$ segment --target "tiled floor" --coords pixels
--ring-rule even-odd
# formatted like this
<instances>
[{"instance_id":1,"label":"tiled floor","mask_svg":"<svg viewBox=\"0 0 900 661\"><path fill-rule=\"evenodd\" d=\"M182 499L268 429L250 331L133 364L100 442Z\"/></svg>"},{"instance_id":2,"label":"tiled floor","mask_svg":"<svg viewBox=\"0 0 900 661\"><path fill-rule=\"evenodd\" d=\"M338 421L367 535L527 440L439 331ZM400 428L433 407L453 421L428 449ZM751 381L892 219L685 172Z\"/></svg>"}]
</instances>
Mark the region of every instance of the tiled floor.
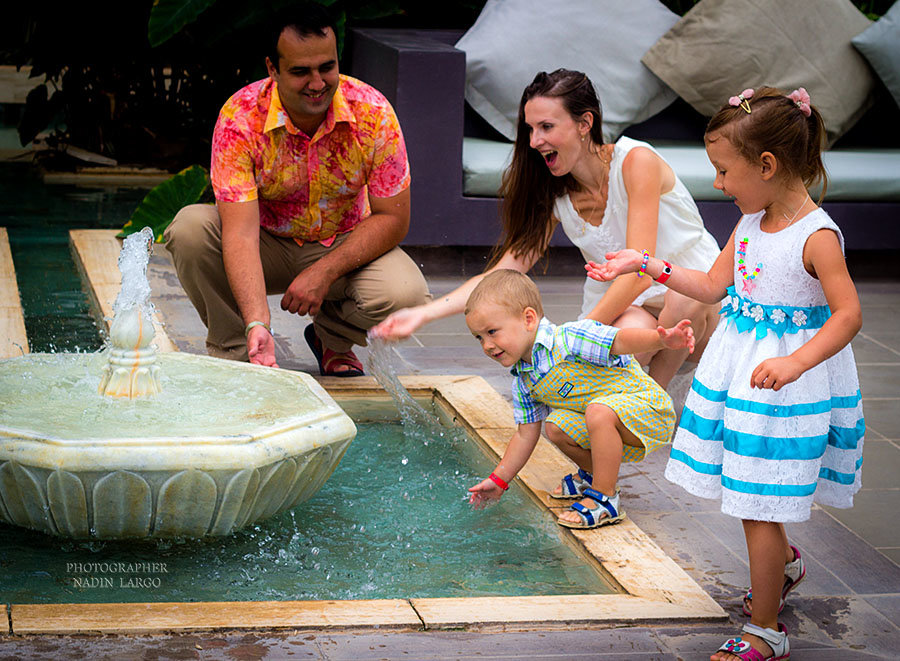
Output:
<instances>
[{"instance_id":1,"label":"tiled floor","mask_svg":"<svg viewBox=\"0 0 900 661\"><path fill-rule=\"evenodd\" d=\"M396 659L476 658L483 659L704 659L745 620L740 613L740 598L748 583L748 567L740 522L719 512L716 502L697 499L662 478L667 452L659 451L640 464L622 468L623 502L631 517L731 615L731 623L710 627L629 627L592 631L494 633L456 632L325 634L211 634L143 637L0 638L0 658L56 658L86 655L96 658L170 658L257 659L261 658ZM864 318L864 329L853 342L861 379L868 428L864 454L863 487L852 510L815 509L809 522L789 526L789 533L808 558L808 579L793 593L781 618L791 633L794 660L900 659L900 528L897 524L900 496L900 327L895 323L900 307L900 282L867 281L858 283ZM397 349L406 373L472 373L484 376L500 393L508 394L509 377L504 369L484 357L459 316L431 324ZM152 259L150 271L154 302L165 319L170 336L183 351L203 352L204 328L183 294L164 251ZM306 321L278 310L278 297L270 299L281 366L316 373L314 360L301 336ZM580 306L581 281L575 278L536 278L544 297L547 315L557 323L576 317ZM432 292L437 296L461 283L459 278L428 278Z\"/></svg>"}]
</instances>

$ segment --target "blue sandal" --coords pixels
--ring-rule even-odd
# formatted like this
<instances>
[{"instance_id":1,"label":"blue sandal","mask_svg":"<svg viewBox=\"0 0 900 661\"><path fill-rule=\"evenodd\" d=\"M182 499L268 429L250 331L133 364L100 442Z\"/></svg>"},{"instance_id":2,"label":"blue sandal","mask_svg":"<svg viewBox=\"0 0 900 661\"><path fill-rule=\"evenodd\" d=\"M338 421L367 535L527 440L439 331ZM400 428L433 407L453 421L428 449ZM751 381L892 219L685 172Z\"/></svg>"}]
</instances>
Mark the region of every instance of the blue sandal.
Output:
<instances>
[{"instance_id":1,"label":"blue sandal","mask_svg":"<svg viewBox=\"0 0 900 661\"><path fill-rule=\"evenodd\" d=\"M590 529L606 525L615 524L625 519L625 513L619 509L619 491L611 498L591 488L585 488L582 495L595 501L598 506L591 508L587 507L578 502L571 504L570 509L578 513L581 518L581 522L574 522L558 519L558 524L572 529Z\"/></svg>"},{"instance_id":2,"label":"blue sandal","mask_svg":"<svg viewBox=\"0 0 900 661\"><path fill-rule=\"evenodd\" d=\"M581 498L585 489L592 487L592 475L580 468L576 475L570 474L563 477L561 483L561 493L549 493L550 497L557 499L562 499Z\"/></svg>"}]
</instances>

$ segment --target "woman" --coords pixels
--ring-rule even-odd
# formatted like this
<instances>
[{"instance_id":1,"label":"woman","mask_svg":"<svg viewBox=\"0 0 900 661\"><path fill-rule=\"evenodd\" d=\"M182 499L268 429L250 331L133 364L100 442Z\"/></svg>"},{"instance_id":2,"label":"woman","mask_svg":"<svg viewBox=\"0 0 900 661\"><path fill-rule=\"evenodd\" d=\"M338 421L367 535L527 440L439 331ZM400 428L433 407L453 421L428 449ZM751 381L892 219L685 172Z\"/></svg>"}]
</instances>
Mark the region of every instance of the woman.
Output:
<instances>
[{"instance_id":1,"label":"woman","mask_svg":"<svg viewBox=\"0 0 900 661\"><path fill-rule=\"evenodd\" d=\"M631 247L688 267L706 271L719 253L718 245L704 227L694 201L671 167L647 144L624 137L614 144L603 143L600 104L590 80L583 73L560 69L549 74L541 71L524 91L518 113L518 126L512 161L501 186L503 241L495 249L487 272L504 267L527 273L545 251L558 223L580 251L586 261L604 261L607 252ZM619 327L671 327L682 319L690 319L699 342L691 360L697 361L718 318L717 306L705 305L669 290L647 278L628 273L607 284L586 278L581 316ZM484 274L472 278L449 294L424 305L397 311L373 329L375 334L393 340L408 337L425 323L462 311L468 296ZM649 364L649 374L665 388L689 354L685 348L638 356L642 364Z\"/></svg>"}]
</instances>

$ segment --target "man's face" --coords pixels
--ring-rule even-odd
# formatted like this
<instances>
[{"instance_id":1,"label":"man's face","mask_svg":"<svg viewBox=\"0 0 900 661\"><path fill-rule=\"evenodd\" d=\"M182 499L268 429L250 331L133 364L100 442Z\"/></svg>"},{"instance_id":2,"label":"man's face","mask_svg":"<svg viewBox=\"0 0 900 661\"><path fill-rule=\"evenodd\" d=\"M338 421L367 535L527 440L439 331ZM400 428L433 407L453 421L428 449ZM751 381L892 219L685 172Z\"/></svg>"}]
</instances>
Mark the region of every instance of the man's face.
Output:
<instances>
[{"instance_id":1,"label":"man's face","mask_svg":"<svg viewBox=\"0 0 900 661\"><path fill-rule=\"evenodd\" d=\"M292 122L311 136L324 119L339 84L339 76L336 41L333 31L327 27L325 36L311 35L300 37L293 29L287 28L282 32L277 45L279 56L278 69L267 57L266 62L270 77L277 83L280 100Z\"/></svg>"}]
</instances>

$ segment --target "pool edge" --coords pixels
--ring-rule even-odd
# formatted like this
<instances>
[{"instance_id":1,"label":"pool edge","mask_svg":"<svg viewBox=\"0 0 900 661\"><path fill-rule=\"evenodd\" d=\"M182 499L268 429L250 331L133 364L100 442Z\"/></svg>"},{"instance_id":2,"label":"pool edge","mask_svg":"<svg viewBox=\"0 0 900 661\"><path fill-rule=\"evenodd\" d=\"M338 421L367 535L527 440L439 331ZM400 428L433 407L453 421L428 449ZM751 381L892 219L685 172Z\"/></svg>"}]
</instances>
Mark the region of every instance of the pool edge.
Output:
<instances>
[{"instance_id":1,"label":"pool edge","mask_svg":"<svg viewBox=\"0 0 900 661\"><path fill-rule=\"evenodd\" d=\"M565 629L617 625L651 624L671 621L714 622L728 619L725 611L636 524L627 518L623 523L594 530L560 530L583 549L624 592L610 595L568 595L456 598L422 598L361 601L216 602L89 604L12 604L9 610L11 634L136 634L216 630L279 629L304 630L425 630L460 629L485 631L500 630ZM499 457L511 435L511 406L480 376L401 376L401 382L415 397L430 397L484 446ZM517 479L533 498L550 511L559 508L546 494L561 473L571 470L571 463L548 441L542 437L531 460ZM383 398L385 393L370 376L350 379L324 378L317 379L338 402L342 397Z\"/></svg>"}]
</instances>

